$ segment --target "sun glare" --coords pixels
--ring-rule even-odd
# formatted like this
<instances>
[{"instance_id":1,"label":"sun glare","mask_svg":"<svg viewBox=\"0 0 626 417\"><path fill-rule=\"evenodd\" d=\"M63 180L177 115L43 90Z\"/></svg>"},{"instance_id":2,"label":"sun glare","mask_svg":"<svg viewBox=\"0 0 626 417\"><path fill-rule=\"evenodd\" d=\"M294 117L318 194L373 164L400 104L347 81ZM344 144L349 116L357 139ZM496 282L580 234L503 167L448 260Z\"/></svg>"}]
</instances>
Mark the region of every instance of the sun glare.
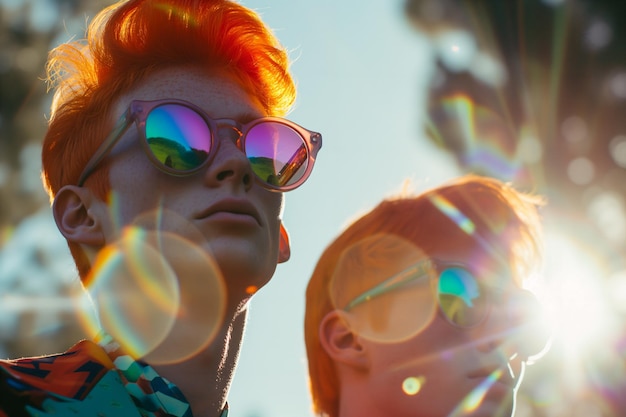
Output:
<instances>
[{"instance_id":1,"label":"sun glare","mask_svg":"<svg viewBox=\"0 0 626 417\"><path fill-rule=\"evenodd\" d=\"M544 303L545 311L553 331L554 343L560 347L567 358L579 360L593 352L595 346L606 344L614 329L614 316L609 308L610 304L603 289L605 271L602 265L598 264L595 258L573 240L560 234L546 235L546 255L545 284L538 294Z\"/></svg>"}]
</instances>

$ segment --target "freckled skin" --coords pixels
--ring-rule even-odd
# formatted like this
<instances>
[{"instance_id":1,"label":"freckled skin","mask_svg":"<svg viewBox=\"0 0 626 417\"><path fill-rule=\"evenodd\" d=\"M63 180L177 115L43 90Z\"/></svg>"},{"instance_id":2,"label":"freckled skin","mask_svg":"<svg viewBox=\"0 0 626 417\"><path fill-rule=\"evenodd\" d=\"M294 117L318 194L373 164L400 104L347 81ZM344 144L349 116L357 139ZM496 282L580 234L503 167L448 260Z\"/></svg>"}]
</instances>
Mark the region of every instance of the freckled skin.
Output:
<instances>
[{"instance_id":1,"label":"freckled skin","mask_svg":"<svg viewBox=\"0 0 626 417\"><path fill-rule=\"evenodd\" d=\"M279 223L283 200L282 194L265 190L255 181L246 158L231 140L219 138L219 147L208 167L188 177L176 177L163 173L153 166L144 153L138 141L137 130L133 124L111 152L110 182L116 198L121 202L115 209L106 234L111 240L122 226L136 222L138 218L151 218L157 209L162 211L161 228L178 234L204 247L206 251L214 256L229 284L229 294L240 300L250 285L261 287L269 280L275 269L277 256ZM133 99L152 100L175 98L191 102L203 109L210 117L238 119L251 115L262 117L266 115L260 103L241 88L233 77L223 73L209 74L194 68L176 67L156 72L137 88L124 95L117 103L113 117L117 120ZM198 213L216 202L228 198L242 199L251 203L259 213L261 224L256 227L244 224L196 219Z\"/></svg>"}]
</instances>

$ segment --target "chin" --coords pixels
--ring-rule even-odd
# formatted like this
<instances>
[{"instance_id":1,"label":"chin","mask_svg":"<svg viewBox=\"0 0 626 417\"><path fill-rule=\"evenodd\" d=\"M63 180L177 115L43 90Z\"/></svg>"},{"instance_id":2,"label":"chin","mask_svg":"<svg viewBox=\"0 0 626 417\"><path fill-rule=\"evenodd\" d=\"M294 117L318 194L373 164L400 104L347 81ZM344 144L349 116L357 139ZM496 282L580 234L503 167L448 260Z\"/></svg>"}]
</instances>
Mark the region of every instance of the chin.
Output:
<instances>
[{"instance_id":1,"label":"chin","mask_svg":"<svg viewBox=\"0 0 626 417\"><path fill-rule=\"evenodd\" d=\"M229 254L229 256L216 256L216 260L221 272L224 281L230 294L238 294L241 292L248 295L253 294L268 283L271 279L276 268L276 263L246 261L246 257L241 255Z\"/></svg>"},{"instance_id":2,"label":"chin","mask_svg":"<svg viewBox=\"0 0 626 417\"><path fill-rule=\"evenodd\" d=\"M514 413L514 397L512 394L510 397L502 398L499 400L491 400L487 398L477 408L474 413L470 412L462 415L472 417L512 417Z\"/></svg>"}]
</instances>

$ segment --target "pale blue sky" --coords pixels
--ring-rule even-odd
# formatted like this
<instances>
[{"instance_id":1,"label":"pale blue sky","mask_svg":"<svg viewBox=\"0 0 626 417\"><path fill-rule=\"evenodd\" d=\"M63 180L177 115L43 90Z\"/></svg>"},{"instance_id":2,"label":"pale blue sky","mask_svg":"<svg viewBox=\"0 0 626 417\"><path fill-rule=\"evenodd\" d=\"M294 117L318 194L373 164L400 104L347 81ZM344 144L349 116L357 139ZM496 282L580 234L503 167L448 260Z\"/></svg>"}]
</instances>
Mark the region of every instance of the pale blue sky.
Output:
<instances>
[{"instance_id":1,"label":"pale blue sky","mask_svg":"<svg viewBox=\"0 0 626 417\"><path fill-rule=\"evenodd\" d=\"M288 0L245 0L241 2L258 11L291 53L294 74L299 86L297 105L288 117L308 128L322 133L324 142L313 175L303 187L286 196L285 222L292 239L292 259L287 263L279 266L272 282L258 293L252 301L250 317L241 358L230 395L231 413L239 417L290 417L311 415L307 385L306 356L303 339L304 294L307 281L321 252L350 219L374 206L381 199L400 190L405 180L410 179L414 189L419 190L436 185L456 174L451 158L436 149L422 136L418 118L423 106L423 87L432 64L428 45L409 25L402 13L402 1L377 0L366 3L333 1L299 2Z\"/></svg>"}]
</instances>

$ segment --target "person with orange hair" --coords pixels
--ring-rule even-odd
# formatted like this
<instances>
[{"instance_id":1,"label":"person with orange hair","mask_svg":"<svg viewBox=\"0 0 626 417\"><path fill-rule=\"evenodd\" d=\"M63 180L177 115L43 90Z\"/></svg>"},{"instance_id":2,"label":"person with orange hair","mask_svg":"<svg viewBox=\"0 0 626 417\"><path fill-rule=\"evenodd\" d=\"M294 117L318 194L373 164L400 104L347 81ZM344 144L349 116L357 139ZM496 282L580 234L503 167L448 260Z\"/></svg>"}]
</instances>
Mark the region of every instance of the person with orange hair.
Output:
<instances>
[{"instance_id":1,"label":"person with orange hair","mask_svg":"<svg viewBox=\"0 0 626 417\"><path fill-rule=\"evenodd\" d=\"M290 255L288 235L282 223L284 193L302 185L309 176L322 142L321 135L283 118L294 102L296 93L286 51L255 12L230 0L131 0L115 3L97 14L89 26L85 41L72 41L52 49L48 63L48 80L55 90L48 130L43 142L43 182L50 195L55 222L68 243L86 293L96 312L84 318L94 337L79 342L64 353L49 356L0 361L0 417L59 415L102 416L226 416L227 396L240 351L250 297L270 280L278 263L287 261Z\"/></svg>"},{"instance_id":2,"label":"person with orange hair","mask_svg":"<svg viewBox=\"0 0 626 417\"><path fill-rule=\"evenodd\" d=\"M520 192L496 179L468 175L418 195L405 195L384 201L349 226L324 251L312 275L306 291L305 334L313 409L316 415L331 417L381 417L510 416L514 413L516 391L520 384L527 364L540 357L548 345L547 327L542 324L539 305L534 295L522 287L524 281L536 275L541 263L541 233L538 209L542 202L538 196Z\"/></svg>"}]
</instances>

